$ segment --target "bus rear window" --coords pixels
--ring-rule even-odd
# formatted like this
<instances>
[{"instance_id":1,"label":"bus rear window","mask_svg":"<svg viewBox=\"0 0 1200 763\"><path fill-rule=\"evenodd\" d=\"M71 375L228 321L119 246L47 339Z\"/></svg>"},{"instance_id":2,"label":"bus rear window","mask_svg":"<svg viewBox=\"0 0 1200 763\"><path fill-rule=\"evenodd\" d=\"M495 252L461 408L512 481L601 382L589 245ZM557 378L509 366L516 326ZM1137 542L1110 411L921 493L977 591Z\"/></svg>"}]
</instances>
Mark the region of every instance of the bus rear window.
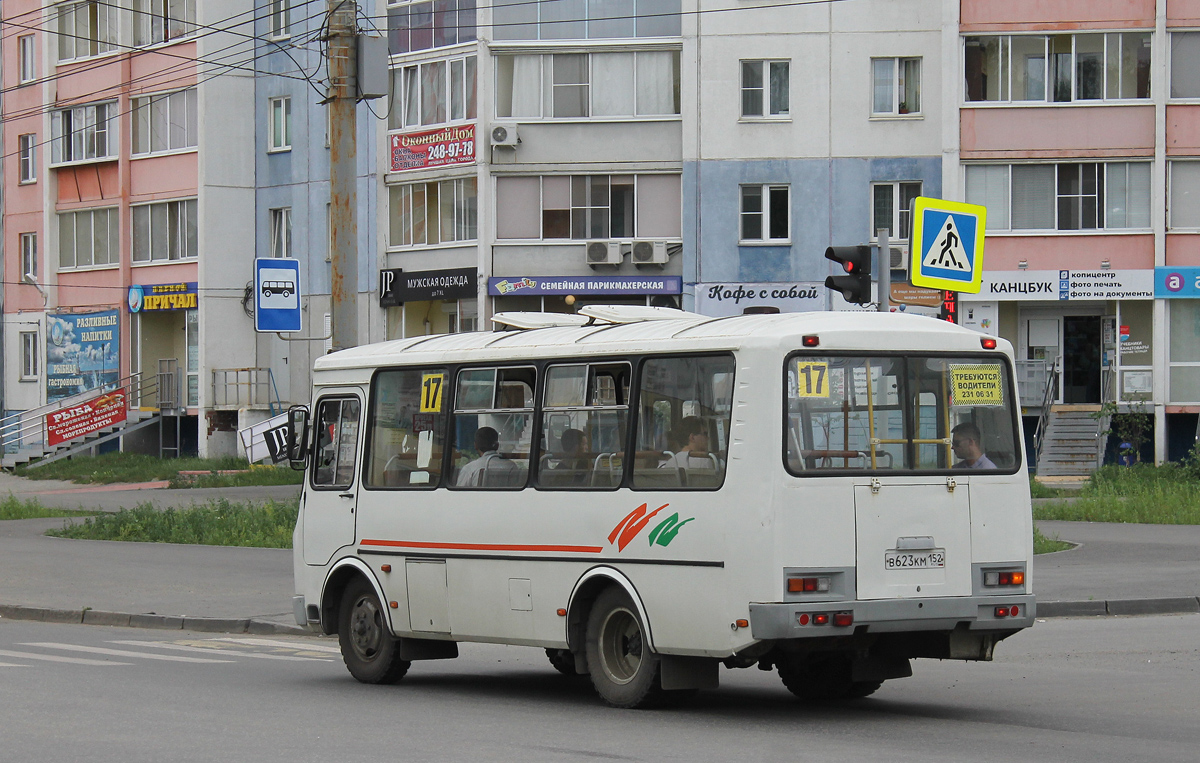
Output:
<instances>
[{"instance_id":1,"label":"bus rear window","mask_svg":"<svg viewBox=\"0 0 1200 763\"><path fill-rule=\"evenodd\" d=\"M805 475L835 471L895 472L973 470L1012 472L1019 466L1013 393L1006 363L994 357L916 356L818 356L792 355L786 363L786 466L792 474Z\"/></svg>"}]
</instances>

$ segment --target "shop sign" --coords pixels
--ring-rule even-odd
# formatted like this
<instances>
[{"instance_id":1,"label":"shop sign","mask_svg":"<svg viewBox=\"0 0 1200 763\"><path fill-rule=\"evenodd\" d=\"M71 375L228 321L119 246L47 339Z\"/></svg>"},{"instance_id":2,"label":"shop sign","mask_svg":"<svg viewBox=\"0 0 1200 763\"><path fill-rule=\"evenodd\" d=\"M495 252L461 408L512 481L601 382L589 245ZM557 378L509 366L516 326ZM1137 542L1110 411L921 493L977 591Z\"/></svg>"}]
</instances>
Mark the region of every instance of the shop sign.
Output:
<instances>
[{"instance_id":1,"label":"shop sign","mask_svg":"<svg viewBox=\"0 0 1200 763\"><path fill-rule=\"evenodd\" d=\"M1154 273L1154 297L1159 298L1200 298L1200 267L1156 267Z\"/></svg>"},{"instance_id":2,"label":"shop sign","mask_svg":"<svg viewBox=\"0 0 1200 763\"><path fill-rule=\"evenodd\" d=\"M784 282L748 283L733 282L729 283L697 283L695 287L695 311L708 316L723 317L741 314L747 306L769 306L778 308L780 312L821 311L825 309L826 301L823 284L806 282L788 283Z\"/></svg>"},{"instance_id":3,"label":"shop sign","mask_svg":"<svg viewBox=\"0 0 1200 763\"><path fill-rule=\"evenodd\" d=\"M118 388L104 393L86 401L48 413L45 417L47 436L47 445L51 447L108 428L126 420L126 393L124 388Z\"/></svg>"},{"instance_id":4,"label":"shop sign","mask_svg":"<svg viewBox=\"0 0 1200 763\"><path fill-rule=\"evenodd\" d=\"M389 136L390 146L390 171L394 172L460 165L472 164L476 161L475 142L475 124L468 124L412 133L394 133Z\"/></svg>"},{"instance_id":5,"label":"shop sign","mask_svg":"<svg viewBox=\"0 0 1200 763\"><path fill-rule=\"evenodd\" d=\"M474 267L442 270L405 272L401 269L385 269L380 271L379 303L381 307L391 307L416 301L469 299L477 297L477 272Z\"/></svg>"},{"instance_id":6,"label":"shop sign","mask_svg":"<svg viewBox=\"0 0 1200 763\"><path fill-rule=\"evenodd\" d=\"M984 271L979 294L963 295L963 300L992 301L1045 301L1151 299L1155 296L1154 273L1148 269L1130 270L1101 270L1008 271Z\"/></svg>"},{"instance_id":7,"label":"shop sign","mask_svg":"<svg viewBox=\"0 0 1200 763\"><path fill-rule=\"evenodd\" d=\"M47 403L94 389L98 389L115 384L119 378L120 314L117 310L87 313L52 313L47 315Z\"/></svg>"},{"instance_id":8,"label":"shop sign","mask_svg":"<svg viewBox=\"0 0 1200 763\"><path fill-rule=\"evenodd\" d=\"M682 290L682 276L511 276L488 278L488 294L494 296L604 295L639 295L680 294Z\"/></svg>"},{"instance_id":9,"label":"shop sign","mask_svg":"<svg viewBox=\"0 0 1200 763\"><path fill-rule=\"evenodd\" d=\"M272 464L277 464L287 459L288 412L284 412L244 429L237 430L248 462L256 463L269 458Z\"/></svg>"},{"instance_id":10,"label":"shop sign","mask_svg":"<svg viewBox=\"0 0 1200 763\"><path fill-rule=\"evenodd\" d=\"M197 309L198 305L197 282L177 282L167 284L133 285L129 288L127 299L128 308L131 313Z\"/></svg>"}]
</instances>

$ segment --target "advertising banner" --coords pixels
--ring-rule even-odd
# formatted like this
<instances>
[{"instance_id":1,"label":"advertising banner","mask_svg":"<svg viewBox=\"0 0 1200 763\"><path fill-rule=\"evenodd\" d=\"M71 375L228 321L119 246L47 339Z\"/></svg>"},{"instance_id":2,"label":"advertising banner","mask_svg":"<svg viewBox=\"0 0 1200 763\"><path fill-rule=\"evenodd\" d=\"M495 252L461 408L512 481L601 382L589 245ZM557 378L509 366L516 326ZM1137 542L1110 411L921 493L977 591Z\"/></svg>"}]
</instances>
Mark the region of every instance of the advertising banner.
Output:
<instances>
[{"instance_id":1,"label":"advertising banner","mask_svg":"<svg viewBox=\"0 0 1200 763\"><path fill-rule=\"evenodd\" d=\"M127 303L130 313L145 312L157 312L198 308L198 297L197 282L177 282L165 284L131 285L127 295Z\"/></svg>"},{"instance_id":2,"label":"advertising banner","mask_svg":"<svg viewBox=\"0 0 1200 763\"><path fill-rule=\"evenodd\" d=\"M477 287L477 272L474 267L427 271L410 271L406 272L401 269L385 269L380 271L380 290L379 303L381 307L391 307L414 301L469 299L476 297Z\"/></svg>"},{"instance_id":3,"label":"advertising banner","mask_svg":"<svg viewBox=\"0 0 1200 763\"><path fill-rule=\"evenodd\" d=\"M1007 271L984 271L979 294L962 295L963 301L1059 301L1082 300L1096 301L1126 299L1152 299L1155 295L1155 275L1151 270L1100 270Z\"/></svg>"},{"instance_id":4,"label":"advertising banner","mask_svg":"<svg viewBox=\"0 0 1200 763\"><path fill-rule=\"evenodd\" d=\"M561 295L637 295L680 294L682 290L682 276L511 276L488 278L488 293L492 296L521 295L538 296Z\"/></svg>"},{"instance_id":5,"label":"advertising banner","mask_svg":"<svg viewBox=\"0 0 1200 763\"><path fill-rule=\"evenodd\" d=\"M127 413L125 388L119 388L104 393L84 402L46 414L47 445L51 447L112 426L125 420Z\"/></svg>"},{"instance_id":6,"label":"advertising banner","mask_svg":"<svg viewBox=\"0 0 1200 763\"><path fill-rule=\"evenodd\" d=\"M51 402L90 390L114 385L119 377L119 311L111 310L91 313L52 313L47 315L47 401Z\"/></svg>"},{"instance_id":7,"label":"advertising banner","mask_svg":"<svg viewBox=\"0 0 1200 763\"><path fill-rule=\"evenodd\" d=\"M1158 298L1200 298L1200 267L1156 267L1154 274L1154 296Z\"/></svg>"},{"instance_id":8,"label":"advertising banner","mask_svg":"<svg viewBox=\"0 0 1200 763\"><path fill-rule=\"evenodd\" d=\"M748 283L735 282L731 283L697 283L695 289L695 312L708 316L724 317L741 314L747 306L765 306L776 307L782 312L823 311L826 305L825 289L822 283L798 282L793 283L783 282Z\"/></svg>"},{"instance_id":9,"label":"advertising banner","mask_svg":"<svg viewBox=\"0 0 1200 763\"><path fill-rule=\"evenodd\" d=\"M237 430L247 460L253 463L269 459L273 465L287 459L287 448L288 413L284 412L244 429Z\"/></svg>"},{"instance_id":10,"label":"advertising banner","mask_svg":"<svg viewBox=\"0 0 1200 763\"><path fill-rule=\"evenodd\" d=\"M475 142L475 124L468 124L412 133L394 133L389 136L390 160L389 171L394 172L471 164L476 161Z\"/></svg>"}]
</instances>

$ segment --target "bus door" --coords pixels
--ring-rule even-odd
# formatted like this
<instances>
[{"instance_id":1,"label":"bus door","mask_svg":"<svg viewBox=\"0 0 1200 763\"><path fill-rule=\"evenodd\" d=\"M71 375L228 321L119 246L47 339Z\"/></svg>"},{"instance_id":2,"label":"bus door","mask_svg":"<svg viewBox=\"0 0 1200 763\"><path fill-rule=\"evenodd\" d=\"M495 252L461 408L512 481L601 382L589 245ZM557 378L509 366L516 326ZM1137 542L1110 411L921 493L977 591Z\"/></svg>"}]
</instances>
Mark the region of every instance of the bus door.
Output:
<instances>
[{"instance_id":1,"label":"bus door","mask_svg":"<svg viewBox=\"0 0 1200 763\"><path fill-rule=\"evenodd\" d=\"M325 392L315 405L314 426L314 445L310 463L304 510L303 542L304 560L309 565L324 565L339 548L353 543L355 539L355 516L359 486L356 466L362 407L361 393L354 388L343 391L334 390Z\"/></svg>"}]
</instances>

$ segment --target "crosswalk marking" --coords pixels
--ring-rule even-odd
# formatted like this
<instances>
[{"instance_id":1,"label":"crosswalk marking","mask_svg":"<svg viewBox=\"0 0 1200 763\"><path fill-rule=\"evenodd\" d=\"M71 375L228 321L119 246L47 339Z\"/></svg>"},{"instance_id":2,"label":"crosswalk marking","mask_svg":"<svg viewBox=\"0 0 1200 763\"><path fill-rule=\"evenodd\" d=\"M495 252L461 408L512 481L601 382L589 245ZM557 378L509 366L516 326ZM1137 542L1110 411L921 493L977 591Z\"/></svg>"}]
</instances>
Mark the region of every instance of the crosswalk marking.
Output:
<instances>
[{"instance_id":1,"label":"crosswalk marking","mask_svg":"<svg viewBox=\"0 0 1200 763\"><path fill-rule=\"evenodd\" d=\"M82 665L105 666L130 665L129 663L106 660L97 660L85 658L67 657L56 655L47 655L5 650L0 650L0 656L14 658L39 660Z\"/></svg>"},{"instance_id":2,"label":"crosswalk marking","mask_svg":"<svg viewBox=\"0 0 1200 763\"><path fill-rule=\"evenodd\" d=\"M116 640L109 643L133 646L152 647L173 650L213 654L223 647L215 645L206 648L166 642L143 641L133 640ZM298 656L266 654L239 651L234 653L224 652L220 654L232 656L291 661L313 661L330 662L330 659Z\"/></svg>"},{"instance_id":3,"label":"crosswalk marking","mask_svg":"<svg viewBox=\"0 0 1200 763\"><path fill-rule=\"evenodd\" d=\"M211 640L258 646L271 646L291 649L301 651L321 652L333 654L341 654L340 648L297 642L292 642L262 639L224 637Z\"/></svg>"},{"instance_id":4,"label":"crosswalk marking","mask_svg":"<svg viewBox=\"0 0 1200 763\"><path fill-rule=\"evenodd\" d=\"M108 655L123 657L130 657L166 661L213 664L218 663L230 663L235 661L228 660L209 659L147 653L96 647L48 642L38 642L34 643L25 643L20 645Z\"/></svg>"}]
</instances>

